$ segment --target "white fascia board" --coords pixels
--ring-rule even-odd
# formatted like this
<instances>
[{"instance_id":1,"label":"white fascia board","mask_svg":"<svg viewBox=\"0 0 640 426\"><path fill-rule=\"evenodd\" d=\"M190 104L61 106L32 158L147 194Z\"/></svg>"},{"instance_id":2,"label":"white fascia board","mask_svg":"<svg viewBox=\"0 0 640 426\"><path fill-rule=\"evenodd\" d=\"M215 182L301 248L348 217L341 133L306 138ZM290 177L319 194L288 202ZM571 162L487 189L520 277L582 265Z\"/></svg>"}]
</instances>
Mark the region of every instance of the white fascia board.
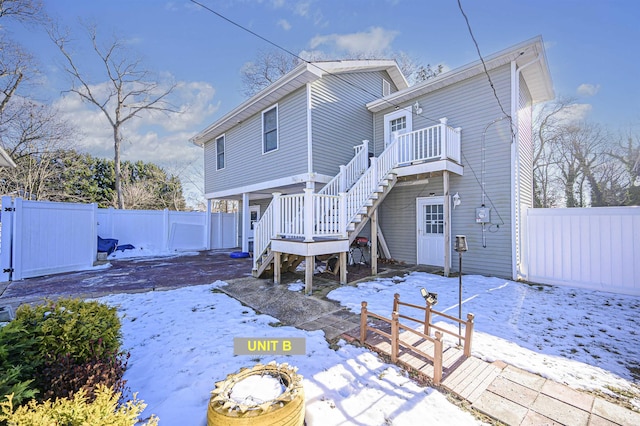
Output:
<instances>
[{"instance_id":1,"label":"white fascia board","mask_svg":"<svg viewBox=\"0 0 640 426\"><path fill-rule=\"evenodd\" d=\"M396 86L399 90L408 88L408 83L398 66L396 60L383 60L348 60L338 61L316 62L309 65L315 67L324 74L335 73L341 73L363 71L386 71L389 75Z\"/></svg>"},{"instance_id":2,"label":"white fascia board","mask_svg":"<svg viewBox=\"0 0 640 426\"><path fill-rule=\"evenodd\" d=\"M333 177L328 175L313 173L305 173L258 183L229 189L220 191L216 191L204 194L206 199L212 199L237 198L244 193L255 193L276 192L279 188L288 187L295 185L299 185L311 181L318 183L328 183ZM299 186L298 192L302 192L303 187Z\"/></svg>"},{"instance_id":3,"label":"white fascia board","mask_svg":"<svg viewBox=\"0 0 640 426\"><path fill-rule=\"evenodd\" d=\"M529 74L524 76L531 78L536 74L541 75L539 87L533 87L536 92L535 101L541 101L553 94L550 75L547 65L542 38L539 36L483 58L488 71L510 63L516 59L519 65L528 62L538 54L541 58L539 67L530 67ZM417 84L406 89L395 92L388 96L371 102L366 105L371 112L378 112L404 102L411 101L417 97L470 78L484 72L482 61L478 60L471 63L442 74L436 77Z\"/></svg>"}]
</instances>

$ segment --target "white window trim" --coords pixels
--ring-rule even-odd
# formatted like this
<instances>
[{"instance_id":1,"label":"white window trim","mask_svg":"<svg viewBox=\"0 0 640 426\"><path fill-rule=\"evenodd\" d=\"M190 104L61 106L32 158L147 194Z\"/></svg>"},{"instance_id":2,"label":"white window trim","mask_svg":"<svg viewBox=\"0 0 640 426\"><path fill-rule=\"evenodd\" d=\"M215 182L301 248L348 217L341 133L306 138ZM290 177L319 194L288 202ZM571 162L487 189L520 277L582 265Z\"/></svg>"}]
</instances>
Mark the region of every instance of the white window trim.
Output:
<instances>
[{"instance_id":1,"label":"white window trim","mask_svg":"<svg viewBox=\"0 0 640 426\"><path fill-rule=\"evenodd\" d=\"M216 170L221 170L225 169L226 165L226 134L223 134L214 139L215 147L215 154ZM224 156L224 166L221 168L218 167L218 140L223 137L223 142L224 152L223 150Z\"/></svg>"},{"instance_id":2,"label":"white window trim","mask_svg":"<svg viewBox=\"0 0 640 426\"><path fill-rule=\"evenodd\" d=\"M261 128L262 130L261 134L262 152L263 155L278 151L279 149L279 109L277 103L272 106L262 111L261 116ZM266 145L264 127L264 114L274 109L276 110L276 148L269 151L265 151Z\"/></svg>"},{"instance_id":3,"label":"white window trim","mask_svg":"<svg viewBox=\"0 0 640 426\"><path fill-rule=\"evenodd\" d=\"M388 146L392 141L388 139L390 139L390 123L391 121L404 116L406 119L407 132L412 132L412 116L411 105L405 109L400 109L396 111L384 115L384 147Z\"/></svg>"}]
</instances>

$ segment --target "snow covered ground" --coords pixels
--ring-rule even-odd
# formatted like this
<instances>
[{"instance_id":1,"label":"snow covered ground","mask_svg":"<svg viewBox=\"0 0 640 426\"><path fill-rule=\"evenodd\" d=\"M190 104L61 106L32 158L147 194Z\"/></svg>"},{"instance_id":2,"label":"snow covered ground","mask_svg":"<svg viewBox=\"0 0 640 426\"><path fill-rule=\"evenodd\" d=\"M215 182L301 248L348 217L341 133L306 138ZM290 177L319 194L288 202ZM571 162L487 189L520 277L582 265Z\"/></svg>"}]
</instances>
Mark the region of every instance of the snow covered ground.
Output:
<instances>
[{"instance_id":1,"label":"snow covered ground","mask_svg":"<svg viewBox=\"0 0 640 426\"><path fill-rule=\"evenodd\" d=\"M342 342L337 352L329 348L321 331L309 332L281 325L273 317L259 314L214 289L226 283L218 282L211 285L188 287L173 291L112 295L99 300L118 306L122 316L124 348L132 352L125 378L130 389L148 404L145 415L156 414L164 425L205 425L208 399L215 383L241 368L274 360L295 365L303 376L307 404L306 419L308 425L340 425L479 424L476 419L450 402L438 391L416 385L396 367L383 363L372 353ZM637 314L640 298L564 288L525 285L495 278L463 276L463 313L472 312L476 315L474 355L489 360L499 359L575 387L606 390L607 386L636 392L640 343ZM372 312L390 316L394 292L404 301L421 304L420 287L439 294L438 310L457 316L458 280L424 273L414 273L408 276L377 280L335 290L328 295L359 314L361 300L366 300ZM307 355L271 357L234 356L233 337L305 337ZM290 291L302 291L302 285L291 285Z\"/></svg>"}]
</instances>

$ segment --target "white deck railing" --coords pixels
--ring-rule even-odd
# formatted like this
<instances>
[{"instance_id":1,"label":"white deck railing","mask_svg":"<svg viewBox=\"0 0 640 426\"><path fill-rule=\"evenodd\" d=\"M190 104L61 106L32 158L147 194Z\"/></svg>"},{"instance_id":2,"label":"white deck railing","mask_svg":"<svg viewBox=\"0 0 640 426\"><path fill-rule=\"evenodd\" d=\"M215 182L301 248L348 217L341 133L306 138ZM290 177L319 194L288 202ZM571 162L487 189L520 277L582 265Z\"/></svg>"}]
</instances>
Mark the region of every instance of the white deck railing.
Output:
<instances>
[{"instance_id":1,"label":"white deck railing","mask_svg":"<svg viewBox=\"0 0 640 426\"><path fill-rule=\"evenodd\" d=\"M315 194L312 189L305 189L304 194L281 195L276 193L272 202L254 228L254 265L267 249L272 238L302 238L308 242L324 237L347 238L347 225L353 221L358 214L364 213L366 204L393 169L421 161L448 159L460 162L460 137L461 129L447 126L447 121L444 117L439 124L398 136L377 158L368 156L368 140L361 145L354 147L356 151L353 159L345 166L341 166L340 173Z\"/></svg>"},{"instance_id":2,"label":"white deck railing","mask_svg":"<svg viewBox=\"0 0 640 426\"><path fill-rule=\"evenodd\" d=\"M397 136L397 157L398 165L403 165L408 163L431 160L442 159L451 159L460 163L460 129L455 129L446 125L446 119L441 119L441 124L418 130Z\"/></svg>"},{"instance_id":3,"label":"white deck railing","mask_svg":"<svg viewBox=\"0 0 640 426\"><path fill-rule=\"evenodd\" d=\"M353 157L347 165L340 165L340 172L333 178L322 188L318 192L318 194L337 195L341 192L346 192L359 178L369 166L368 162L369 154L368 146L370 141L364 140L362 144L354 147L355 152Z\"/></svg>"},{"instance_id":4,"label":"white deck railing","mask_svg":"<svg viewBox=\"0 0 640 426\"><path fill-rule=\"evenodd\" d=\"M346 222L340 218L341 206L341 200L345 195L328 195L313 193L312 189L305 189L304 194L296 194L276 196L273 201L279 206L280 215L273 217L274 228L273 237L302 238L306 241L312 241L318 237L346 237L345 227L340 225Z\"/></svg>"}]
</instances>

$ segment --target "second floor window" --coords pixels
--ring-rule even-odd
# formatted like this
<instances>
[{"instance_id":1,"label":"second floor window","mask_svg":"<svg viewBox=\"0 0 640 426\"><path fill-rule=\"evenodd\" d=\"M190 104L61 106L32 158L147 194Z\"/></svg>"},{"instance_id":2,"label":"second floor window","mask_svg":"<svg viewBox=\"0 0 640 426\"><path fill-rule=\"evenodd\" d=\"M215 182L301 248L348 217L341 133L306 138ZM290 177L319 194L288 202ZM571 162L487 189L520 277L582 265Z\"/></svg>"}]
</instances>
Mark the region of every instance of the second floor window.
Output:
<instances>
[{"instance_id":1,"label":"second floor window","mask_svg":"<svg viewBox=\"0 0 640 426\"><path fill-rule=\"evenodd\" d=\"M262 113L263 144L263 154L278 149L278 110L277 105Z\"/></svg>"},{"instance_id":2,"label":"second floor window","mask_svg":"<svg viewBox=\"0 0 640 426\"><path fill-rule=\"evenodd\" d=\"M217 170L223 169L225 166L225 137L224 135L219 137L216 140L216 152Z\"/></svg>"}]
</instances>

